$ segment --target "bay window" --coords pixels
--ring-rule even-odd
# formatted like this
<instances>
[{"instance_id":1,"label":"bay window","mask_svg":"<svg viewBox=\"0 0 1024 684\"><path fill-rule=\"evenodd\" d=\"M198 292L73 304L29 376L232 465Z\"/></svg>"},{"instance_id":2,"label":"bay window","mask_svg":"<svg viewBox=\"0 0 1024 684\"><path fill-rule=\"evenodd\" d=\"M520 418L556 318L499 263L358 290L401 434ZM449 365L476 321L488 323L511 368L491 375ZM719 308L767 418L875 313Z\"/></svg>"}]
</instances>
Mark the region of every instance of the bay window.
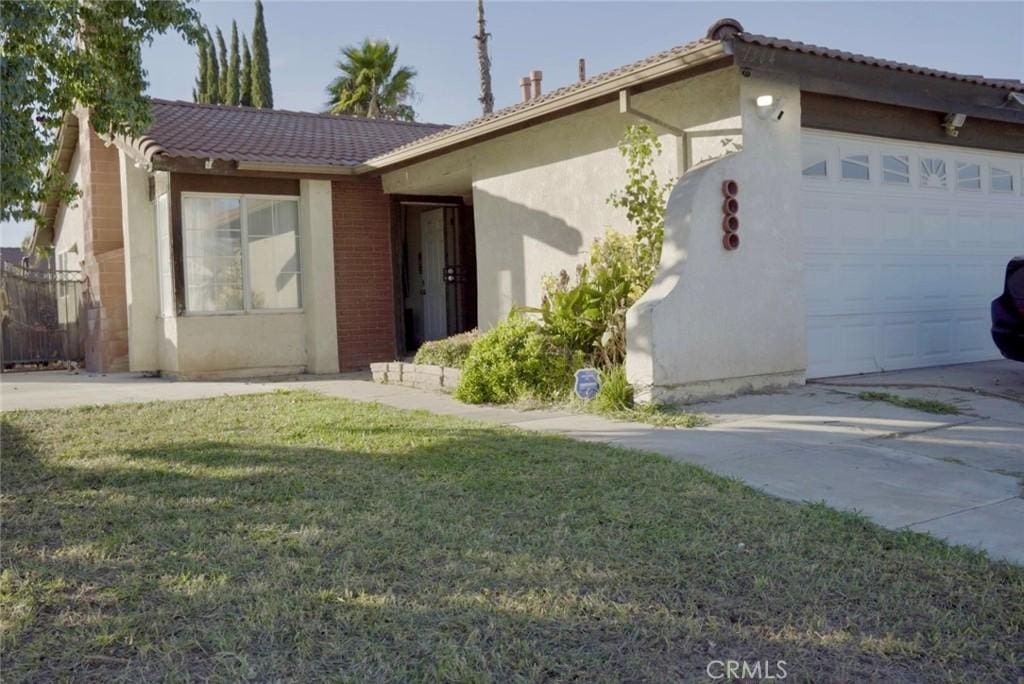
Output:
<instances>
[{"instance_id":1,"label":"bay window","mask_svg":"<svg viewBox=\"0 0 1024 684\"><path fill-rule=\"evenodd\" d=\"M279 310L294 310L301 308L301 293L298 239L298 198L243 195L215 195L195 193L182 193L182 227L184 238L186 308L189 312L204 313Z\"/></svg>"}]
</instances>

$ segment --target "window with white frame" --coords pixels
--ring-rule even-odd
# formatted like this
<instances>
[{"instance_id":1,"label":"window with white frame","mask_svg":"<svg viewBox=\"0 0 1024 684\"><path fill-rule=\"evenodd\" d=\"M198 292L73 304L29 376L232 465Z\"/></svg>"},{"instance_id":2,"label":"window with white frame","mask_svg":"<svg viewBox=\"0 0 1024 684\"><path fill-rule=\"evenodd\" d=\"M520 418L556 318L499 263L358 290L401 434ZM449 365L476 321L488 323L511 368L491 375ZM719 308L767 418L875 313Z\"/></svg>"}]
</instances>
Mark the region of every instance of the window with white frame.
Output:
<instances>
[{"instance_id":1,"label":"window with white frame","mask_svg":"<svg viewBox=\"0 0 1024 684\"><path fill-rule=\"evenodd\" d=\"M1009 170L992 166L990 168L990 186L992 192L1010 193L1014 192L1015 187L1014 182L1014 174Z\"/></svg>"},{"instance_id":2,"label":"window with white frame","mask_svg":"<svg viewBox=\"0 0 1024 684\"><path fill-rule=\"evenodd\" d=\"M883 181L888 184L900 184L909 185L910 181L910 163L908 155L893 155L887 154L882 156L882 163Z\"/></svg>"},{"instance_id":3,"label":"window with white frame","mask_svg":"<svg viewBox=\"0 0 1024 684\"><path fill-rule=\"evenodd\" d=\"M956 166L957 172L957 188L964 190L981 190L981 168L979 164L967 162L957 162Z\"/></svg>"},{"instance_id":4,"label":"window with white frame","mask_svg":"<svg viewBox=\"0 0 1024 684\"><path fill-rule=\"evenodd\" d=\"M298 202L296 198L238 195L182 194L182 226L184 235L186 306L189 312L206 313L297 309L301 307L301 293L298 239Z\"/></svg>"},{"instance_id":5,"label":"window with white frame","mask_svg":"<svg viewBox=\"0 0 1024 684\"><path fill-rule=\"evenodd\" d=\"M851 154L843 157L841 161L841 173L843 179L852 180L870 180L870 157L866 154Z\"/></svg>"},{"instance_id":6,"label":"window with white frame","mask_svg":"<svg viewBox=\"0 0 1024 684\"><path fill-rule=\"evenodd\" d=\"M946 188L946 164L944 160L939 158L920 158L920 177L921 187L930 188Z\"/></svg>"}]
</instances>

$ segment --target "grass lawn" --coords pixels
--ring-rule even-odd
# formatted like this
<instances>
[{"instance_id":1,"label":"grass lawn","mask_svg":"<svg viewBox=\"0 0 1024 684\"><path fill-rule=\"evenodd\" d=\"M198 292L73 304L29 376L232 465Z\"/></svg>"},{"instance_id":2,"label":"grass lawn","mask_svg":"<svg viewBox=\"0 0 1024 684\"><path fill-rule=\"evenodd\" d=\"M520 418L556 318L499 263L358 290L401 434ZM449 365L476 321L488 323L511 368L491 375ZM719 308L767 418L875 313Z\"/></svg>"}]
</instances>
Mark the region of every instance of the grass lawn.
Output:
<instances>
[{"instance_id":1,"label":"grass lawn","mask_svg":"<svg viewBox=\"0 0 1024 684\"><path fill-rule=\"evenodd\" d=\"M651 455L303 393L3 415L2 430L2 669L5 682L67 680L497 681L703 681L710 659L785 660L789 681L1014 681L1024 670L1024 569L918 535L885 531L849 514L773 499L732 481Z\"/></svg>"}]
</instances>

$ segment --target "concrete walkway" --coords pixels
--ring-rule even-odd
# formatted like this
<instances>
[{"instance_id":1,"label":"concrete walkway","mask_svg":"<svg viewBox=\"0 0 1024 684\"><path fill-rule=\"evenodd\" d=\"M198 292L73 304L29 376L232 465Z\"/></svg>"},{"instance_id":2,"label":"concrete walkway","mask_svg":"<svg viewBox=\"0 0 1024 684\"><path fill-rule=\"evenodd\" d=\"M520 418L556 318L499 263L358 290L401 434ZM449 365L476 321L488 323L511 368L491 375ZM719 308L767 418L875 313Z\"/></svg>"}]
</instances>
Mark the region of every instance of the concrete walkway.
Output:
<instances>
[{"instance_id":1,"label":"concrete walkway","mask_svg":"<svg viewBox=\"0 0 1024 684\"><path fill-rule=\"evenodd\" d=\"M816 384L784 392L740 397L691 407L712 417L711 427L687 430L655 427L559 411L522 411L498 407L468 406L436 393L370 383L363 374L253 382L178 382L126 375L96 376L51 372L3 376L0 404L4 410L64 407L86 404L195 398L299 388L339 397L466 418L658 453L740 479L765 492L792 500L822 501L836 508L859 511L886 528L925 531L954 543L985 548L992 556L1024 564L1024 405L1014 400L956 389L925 387L886 390L900 395L934 399L958 405L961 415L936 416L879 402L862 401L858 396L872 380L883 386L893 385L881 376L861 376L856 383Z\"/></svg>"}]
</instances>

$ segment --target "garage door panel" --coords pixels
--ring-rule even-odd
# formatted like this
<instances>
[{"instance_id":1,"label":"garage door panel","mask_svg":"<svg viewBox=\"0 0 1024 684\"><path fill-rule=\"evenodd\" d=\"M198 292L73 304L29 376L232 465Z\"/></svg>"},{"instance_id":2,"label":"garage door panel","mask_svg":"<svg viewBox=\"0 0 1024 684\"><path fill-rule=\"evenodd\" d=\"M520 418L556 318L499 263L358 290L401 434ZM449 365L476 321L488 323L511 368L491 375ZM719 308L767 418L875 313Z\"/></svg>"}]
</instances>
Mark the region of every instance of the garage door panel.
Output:
<instances>
[{"instance_id":1,"label":"garage door panel","mask_svg":"<svg viewBox=\"0 0 1024 684\"><path fill-rule=\"evenodd\" d=\"M905 250L915 248L914 214L910 208L893 204L887 204L881 208L881 246L887 249Z\"/></svg>"},{"instance_id":2,"label":"garage door panel","mask_svg":"<svg viewBox=\"0 0 1024 684\"><path fill-rule=\"evenodd\" d=\"M867 181L862 167L846 169L851 178L842 178L844 165L829 163L826 176L805 177L803 199L804 262L807 311L808 377L816 377L998 358L989 333L989 302L1001 292L1005 264L1013 255L1024 254L1024 199L1019 191L1023 156L880 139L805 131L805 161L823 156L834 161L853 154L868 156ZM1000 173L1008 169L1012 177L1012 193Z\"/></svg>"},{"instance_id":3,"label":"garage door panel","mask_svg":"<svg viewBox=\"0 0 1024 684\"><path fill-rule=\"evenodd\" d=\"M980 354L984 354L991 343L990 337L988 333L988 319L976 316L962 315L957 322L957 355L969 355L973 358Z\"/></svg>"},{"instance_id":4,"label":"garage door panel","mask_svg":"<svg viewBox=\"0 0 1024 684\"><path fill-rule=\"evenodd\" d=\"M883 358L896 364L907 363L913 363L917 348L916 339L917 334L915 322L911 321L897 321L882 324L883 346Z\"/></svg>"}]
</instances>

